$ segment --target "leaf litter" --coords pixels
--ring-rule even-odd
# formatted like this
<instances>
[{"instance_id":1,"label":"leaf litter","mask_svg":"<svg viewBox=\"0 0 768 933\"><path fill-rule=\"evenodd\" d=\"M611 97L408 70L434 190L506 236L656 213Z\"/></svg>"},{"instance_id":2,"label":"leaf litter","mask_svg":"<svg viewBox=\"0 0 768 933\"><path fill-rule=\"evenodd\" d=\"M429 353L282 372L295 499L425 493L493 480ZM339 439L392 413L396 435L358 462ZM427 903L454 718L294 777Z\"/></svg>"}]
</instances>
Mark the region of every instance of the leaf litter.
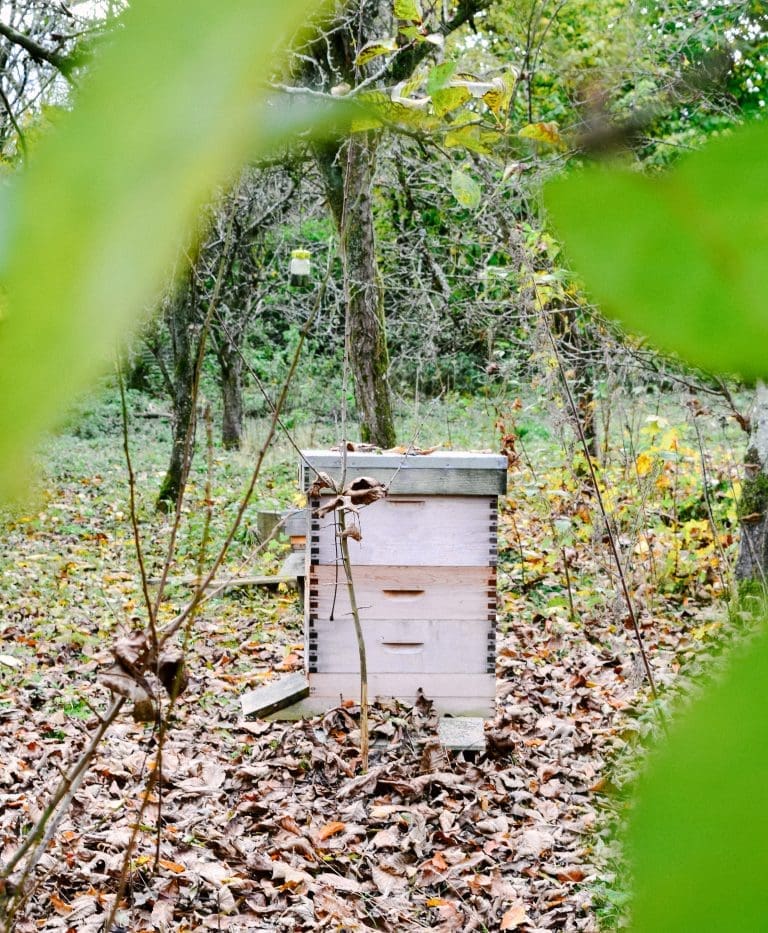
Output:
<instances>
[{"instance_id":1,"label":"leaf litter","mask_svg":"<svg viewBox=\"0 0 768 933\"><path fill-rule=\"evenodd\" d=\"M451 752L441 748L428 697L412 708L392 703L373 707L371 768L359 774L359 709L347 705L302 722L247 722L240 719L239 692L301 665L300 610L291 594L246 594L208 605L201 614L185 660L190 685L177 701L160 762L154 725L121 719L112 727L36 871L14 930L100 931L114 898L129 840L137 835L115 929L200 931L400 930L598 930L593 892L610 879L610 832L602 803L618 779L610 764L648 725L641 720L647 698L632 636L623 623L609 581L591 529L573 537L565 554L573 579L590 582L574 593L577 616L571 619L561 600L537 609L535 593L562 595L562 554L552 541L551 523L521 490L503 509L497 716L486 727L487 752ZM130 531L119 509L78 479L59 487L46 508L50 517L59 501L83 520L77 528L37 518L10 524L4 545L6 580L2 599L4 647L0 676L0 858L8 860L44 809L61 773L84 746L108 695L102 680L131 668L128 645L110 650L104 606L114 606L127 624L138 601L136 575L130 562ZM658 682L668 685L701 649L699 630L716 596L716 575L709 565L707 580L690 573L692 599L657 589L654 615L642 619ZM573 526L585 525L587 493L577 487L552 500ZM664 551L663 529L657 527L641 539L659 555ZM88 515L82 503L84 487L96 499ZM175 678L181 658L169 655L169 677ZM521 535L528 549L517 559Z\"/></svg>"}]
</instances>

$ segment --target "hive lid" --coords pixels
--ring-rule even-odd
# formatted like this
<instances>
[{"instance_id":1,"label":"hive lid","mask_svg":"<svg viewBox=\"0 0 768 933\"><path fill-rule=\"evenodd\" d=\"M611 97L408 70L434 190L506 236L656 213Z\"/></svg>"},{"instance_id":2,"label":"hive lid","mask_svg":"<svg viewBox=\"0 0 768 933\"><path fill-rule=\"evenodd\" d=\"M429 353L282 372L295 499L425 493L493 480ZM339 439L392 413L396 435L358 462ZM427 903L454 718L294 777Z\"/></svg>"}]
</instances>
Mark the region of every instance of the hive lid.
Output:
<instances>
[{"instance_id":1,"label":"hive lid","mask_svg":"<svg viewBox=\"0 0 768 933\"><path fill-rule=\"evenodd\" d=\"M348 480L360 475L365 475L390 485L390 494L477 495L503 495L506 491L507 458L497 454L467 451L443 451L421 455L410 455L394 452L377 453L352 451L346 454L346 476ZM342 456L339 451L323 450L303 450L300 476L302 488L306 491L311 485L317 472L326 473L337 482L342 474Z\"/></svg>"}]
</instances>

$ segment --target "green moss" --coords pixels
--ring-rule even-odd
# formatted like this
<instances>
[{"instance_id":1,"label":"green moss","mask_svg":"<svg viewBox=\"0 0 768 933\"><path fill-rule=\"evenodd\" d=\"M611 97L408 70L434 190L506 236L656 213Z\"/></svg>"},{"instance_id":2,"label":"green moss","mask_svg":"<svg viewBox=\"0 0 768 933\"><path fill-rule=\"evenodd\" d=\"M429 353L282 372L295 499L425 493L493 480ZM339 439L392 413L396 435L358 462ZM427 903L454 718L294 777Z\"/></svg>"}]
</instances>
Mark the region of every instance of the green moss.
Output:
<instances>
[{"instance_id":1,"label":"green moss","mask_svg":"<svg viewBox=\"0 0 768 933\"><path fill-rule=\"evenodd\" d=\"M755 476L745 479L742 490L742 494L737 507L737 513L740 520L747 516L758 515L763 516L768 510L768 475L759 471Z\"/></svg>"}]
</instances>

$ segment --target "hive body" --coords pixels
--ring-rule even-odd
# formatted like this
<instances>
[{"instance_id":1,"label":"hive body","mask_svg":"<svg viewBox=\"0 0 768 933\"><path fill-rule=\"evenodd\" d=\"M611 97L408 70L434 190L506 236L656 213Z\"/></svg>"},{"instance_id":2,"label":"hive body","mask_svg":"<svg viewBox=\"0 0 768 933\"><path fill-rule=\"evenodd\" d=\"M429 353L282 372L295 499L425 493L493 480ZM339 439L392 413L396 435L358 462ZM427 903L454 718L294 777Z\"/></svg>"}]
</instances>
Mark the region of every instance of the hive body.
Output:
<instances>
[{"instance_id":1,"label":"hive body","mask_svg":"<svg viewBox=\"0 0 768 933\"><path fill-rule=\"evenodd\" d=\"M496 565L497 551L497 497L506 491L506 459L492 454L446 453L417 456L352 452L346 456L346 481L365 475L389 485L388 496L359 509L360 541L349 539L352 574L367 651L370 697L395 697L411 703L420 687L440 712L458 715L491 716L495 693ZM305 626L306 662L312 708L333 707L343 698L359 699L359 660L345 574L341 563L336 512L319 517L318 511L333 498L324 496L309 500ZM309 489L318 471L340 481L342 473L341 454L325 451L303 451L302 482Z\"/></svg>"}]
</instances>

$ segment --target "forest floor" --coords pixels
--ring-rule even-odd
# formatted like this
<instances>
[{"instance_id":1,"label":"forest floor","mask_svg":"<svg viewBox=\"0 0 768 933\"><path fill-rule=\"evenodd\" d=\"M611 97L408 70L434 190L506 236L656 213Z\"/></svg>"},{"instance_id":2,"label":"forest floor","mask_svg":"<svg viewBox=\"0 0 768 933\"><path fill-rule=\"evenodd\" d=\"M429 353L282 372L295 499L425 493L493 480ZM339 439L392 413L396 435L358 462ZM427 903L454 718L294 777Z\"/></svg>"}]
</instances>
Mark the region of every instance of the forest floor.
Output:
<instances>
[{"instance_id":1,"label":"forest floor","mask_svg":"<svg viewBox=\"0 0 768 933\"><path fill-rule=\"evenodd\" d=\"M303 666L301 607L294 591L235 590L203 605L186 643L190 684L173 711L159 766L156 728L123 714L108 732L92 768L17 901L8 929L101 931L122 877L125 883L114 931L475 930L599 930L622 926L629 892L616 830L627 812L631 781L661 707L675 703L731 632L725 602L734 550L740 440L713 415L650 398L629 405L600 478L611 527L617 541L661 700L653 705L584 460L542 415L510 406L505 429L516 436L519 461L510 468L508 496L501 501L497 715L487 726L486 753L444 752L436 741L436 721L429 708L374 707L372 764L365 774L359 769L359 709L349 705L300 723L242 720L241 693ZM119 429L114 408L101 404L47 444L35 502L5 515L0 543L0 858L6 864L44 809L61 775L85 745L110 697L97 675L110 665L115 639L144 620ZM254 457L214 450L207 485L204 449L198 455L171 576L195 572L207 505L213 504L213 543L222 537ZM150 578L159 575L171 522L151 509L168 449L164 422L138 418L132 424L139 491L138 516ZM420 435L419 442L498 448L493 413L458 400ZM271 458L256 491L261 508L296 503L295 463L284 445ZM227 563L227 573L276 571L284 545L274 543L253 560L255 505ZM174 618L188 593L171 587L161 605L160 620ZM317 445L328 442L332 427L310 438Z\"/></svg>"}]
</instances>

